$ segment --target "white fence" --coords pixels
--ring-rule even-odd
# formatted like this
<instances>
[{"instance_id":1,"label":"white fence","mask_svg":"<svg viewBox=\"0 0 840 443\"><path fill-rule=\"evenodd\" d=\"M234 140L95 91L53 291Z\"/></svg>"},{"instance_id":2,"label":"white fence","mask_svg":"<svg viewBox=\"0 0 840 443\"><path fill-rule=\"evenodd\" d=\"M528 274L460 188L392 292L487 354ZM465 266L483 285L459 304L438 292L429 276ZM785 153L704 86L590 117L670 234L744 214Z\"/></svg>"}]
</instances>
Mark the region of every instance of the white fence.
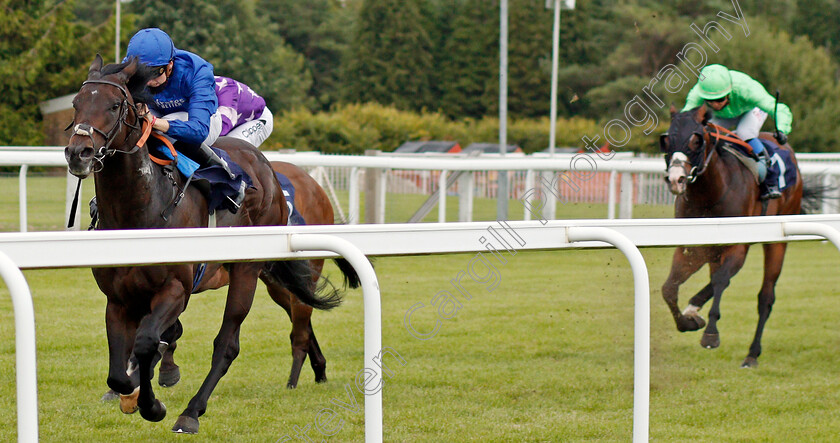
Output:
<instances>
[{"instance_id":1,"label":"white fence","mask_svg":"<svg viewBox=\"0 0 840 443\"><path fill-rule=\"evenodd\" d=\"M365 365L381 350L381 318L379 289L376 277L365 256L387 256L485 251L477 240L492 223L468 223L279 227L73 232L0 233L0 275L9 287L15 311L16 333L16 356L19 441L37 441L38 434L34 315L30 291L20 269L210 261L237 261L345 256L361 276L364 295ZM538 221L511 222L506 226L522 239L519 249L546 250L573 248L616 247L626 255L632 267L635 291L634 346L634 387L633 442L649 441L650 341L650 295L647 268L638 247L775 242L827 238L840 248L840 216L815 215L741 218L692 219L547 221L545 225ZM381 390L365 398L365 435L368 442L383 441Z\"/></svg>"},{"instance_id":2,"label":"white fence","mask_svg":"<svg viewBox=\"0 0 840 443\"><path fill-rule=\"evenodd\" d=\"M368 204L375 208L375 216L368 222L385 223L385 192L418 193L429 195L444 187L449 174L465 171L456 184L459 200L459 221L472 222L473 199L480 196L495 198L496 172L511 171L510 198L521 198L525 191L540 186L540 173L556 174L571 171L599 171L585 180L568 173L566 182L558 180L558 191L565 202L607 202L607 219L632 218L633 203L670 204L673 200L662 179L665 163L658 157L635 157L628 153L618 153L608 161L591 156L597 163L573 162L574 154L559 154L552 158L542 154L526 155L472 157L444 156L403 156L389 155L367 156L323 155L314 152L286 153L265 151L266 158L273 161L286 161L308 169L329 192L332 188L347 189L349 194L348 213L344 220L350 224L360 223L360 192L366 182ZM61 147L0 147L0 166L20 166L19 195L20 229L25 233L27 224L26 179L29 166L67 166ZM824 184L833 185L840 183L840 156L833 154L800 154L800 168L805 175L823 175ZM65 210L69 215L76 179L68 175ZM446 221L446 192L440 192L438 198L438 222ZM552 197L543 211L543 218L556 219L556 201ZM822 213L837 213L837 199L824 202ZM523 220L530 220L532 215L527 209L523 211ZM569 187L569 179L580 189ZM339 211L341 206L333 202Z\"/></svg>"}]
</instances>

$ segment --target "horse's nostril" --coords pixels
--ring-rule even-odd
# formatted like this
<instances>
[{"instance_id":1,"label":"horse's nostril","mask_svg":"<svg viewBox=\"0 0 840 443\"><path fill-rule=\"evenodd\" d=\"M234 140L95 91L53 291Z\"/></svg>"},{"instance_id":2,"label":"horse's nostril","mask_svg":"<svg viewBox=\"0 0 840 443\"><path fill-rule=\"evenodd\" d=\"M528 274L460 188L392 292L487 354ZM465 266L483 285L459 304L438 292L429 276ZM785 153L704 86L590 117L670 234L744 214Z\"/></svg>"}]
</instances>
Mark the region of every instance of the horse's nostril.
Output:
<instances>
[{"instance_id":1,"label":"horse's nostril","mask_svg":"<svg viewBox=\"0 0 840 443\"><path fill-rule=\"evenodd\" d=\"M79 156L80 158L87 159L93 157L94 153L94 152L93 148L89 147L85 147L80 151Z\"/></svg>"},{"instance_id":2,"label":"horse's nostril","mask_svg":"<svg viewBox=\"0 0 840 443\"><path fill-rule=\"evenodd\" d=\"M680 178L679 176L678 183L680 184L684 184L686 182L687 178L685 176L681 176Z\"/></svg>"}]
</instances>

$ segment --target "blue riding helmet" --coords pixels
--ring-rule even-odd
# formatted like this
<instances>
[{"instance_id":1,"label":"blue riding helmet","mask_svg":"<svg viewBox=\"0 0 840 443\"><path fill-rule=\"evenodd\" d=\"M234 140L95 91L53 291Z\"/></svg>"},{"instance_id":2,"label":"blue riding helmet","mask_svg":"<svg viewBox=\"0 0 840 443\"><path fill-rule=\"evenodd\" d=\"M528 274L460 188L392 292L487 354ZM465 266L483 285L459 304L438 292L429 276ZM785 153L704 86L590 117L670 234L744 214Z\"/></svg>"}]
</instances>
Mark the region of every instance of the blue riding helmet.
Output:
<instances>
[{"instance_id":1,"label":"blue riding helmet","mask_svg":"<svg viewBox=\"0 0 840 443\"><path fill-rule=\"evenodd\" d=\"M175 57L175 48L172 40L167 33L158 28L147 28L139 31L132 37L128 45L126 56L123 61L127 61L131 56L137 56L142 63L152 67L167 65Z\"/></svg>"}]
</instances>

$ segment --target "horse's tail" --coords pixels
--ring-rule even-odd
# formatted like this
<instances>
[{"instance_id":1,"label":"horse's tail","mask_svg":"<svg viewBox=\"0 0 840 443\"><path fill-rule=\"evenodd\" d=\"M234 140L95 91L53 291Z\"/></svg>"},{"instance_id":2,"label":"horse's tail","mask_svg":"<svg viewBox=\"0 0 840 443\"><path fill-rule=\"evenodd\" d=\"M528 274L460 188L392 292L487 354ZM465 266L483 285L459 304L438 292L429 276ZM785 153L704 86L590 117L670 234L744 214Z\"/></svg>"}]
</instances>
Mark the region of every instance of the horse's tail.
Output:
<instances>
[{"instance_id":1,"label":"horse's tail","mask_svg":"<svg viewBox=\"0 0 840 443\"><path fill-rule=\"evenodd\" d=\"M344 284L354 289L360 287L361 283L358 275L353 267L347 260L342 258L334 259L335 263L344 275Z\"/></svg>"},{"instance_id":2,"label":"horse's tail","mask_svg":"<svg viewBox=\"0 0 840 443\"><path fill-rule=\"evenodd\" d=\"M801 214L813 214L818 212L822 209L822 205L825 200L832 199L837 200L838 197L829 196L830 193L836 195L837 187L830 185L826 185L822 175L804 177L802 195Z\"/></svg>"},{"instance_id":3,"label":"horse's tail","mask_svg":"<svg viewBox=\"0 0 840 443\"><path fill-rule=\"evenodd\" d=\"M342 301L340 296L340 292L334 288L321 295L316 294L326 286L331 286L328 281L322 279L322 283L317 289L312 283L313 271L308 260L289 260L285 261L274 261L267 264L264 274L293 293L300 301L316 309L329 310L340 305Z\"/></svg>"}]
</instances>

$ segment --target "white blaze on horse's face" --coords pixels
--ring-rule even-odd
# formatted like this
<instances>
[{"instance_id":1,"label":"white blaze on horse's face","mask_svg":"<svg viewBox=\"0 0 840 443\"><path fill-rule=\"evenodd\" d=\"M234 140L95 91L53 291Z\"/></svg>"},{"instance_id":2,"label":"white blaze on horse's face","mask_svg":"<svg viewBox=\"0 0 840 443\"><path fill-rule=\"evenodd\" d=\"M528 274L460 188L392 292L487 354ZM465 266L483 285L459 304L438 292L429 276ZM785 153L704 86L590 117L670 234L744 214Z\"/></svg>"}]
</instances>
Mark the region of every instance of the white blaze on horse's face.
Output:
<instances>
[{"instance_id":1,"label":"white blaze on horse's face","mask_svg":"<svg viewBox=\"0 0 840 443\"><path fill-rule=\"evenodd\" d=\"M690 166L687 156L681 152L675 152L672 156L670 164L667 171L667 178L670 191L675 195L680 195L685 192L687 183L687 176L686 165Z\"/></svg>"}]
</instances>

